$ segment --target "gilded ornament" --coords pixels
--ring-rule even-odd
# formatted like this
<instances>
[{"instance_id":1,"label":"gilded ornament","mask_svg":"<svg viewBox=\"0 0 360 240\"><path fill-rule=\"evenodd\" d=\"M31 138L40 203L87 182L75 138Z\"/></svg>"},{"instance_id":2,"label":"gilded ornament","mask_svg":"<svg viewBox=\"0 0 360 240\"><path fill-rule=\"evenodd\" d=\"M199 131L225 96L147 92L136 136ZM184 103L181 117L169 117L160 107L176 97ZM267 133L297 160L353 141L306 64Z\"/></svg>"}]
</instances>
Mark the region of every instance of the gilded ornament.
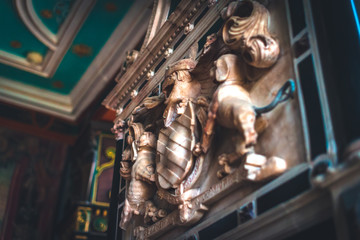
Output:
<instances>
[{"instance_id":1,"label":"gilded ornament","mask_svg":"<svg viewBox=\"0 0 360 240\"><path fill-rule=\"evenodd\" d=\"M123 108L119 107L116 111L116 114L119 115L123 112Z\"/></svg>"},{"instance_id":2,"label":"gilded ornament","mask_svg":"<svg viewBox=\"0 0 360 240\"><path fill-rule=\"evenodd\" d=\"M92 52L92 48L87 45L83 44L77 44L72 47L72 52L78 56L81 57L87 57L91 56Z\"/></svg>"},{"instance_id":3,"label":"gilded ornament","mask_svg":"<svg viewBox=\"0 0 360 240\"><path fill-rule=\"evenodd\" d=\"M101 212L100 209L96 209L95 214L95 216L99 216Z\"/></svg>"},{"instance_id":4,"label":"gilded ornament","mask_svg":"<svg viewBox=\"0 0 360 240\"><path fill-rule=\"evenodd\" d=\"M168 48L168 50L167 48L165 52L164 55L165 53L165 58L167 58L171 56L173 52L173 49L172 48Z\"/></svg>"},{"instance_id":5,"label":"gilded ornament","mask_svg":"<svg viewBox=\"0 0 360 240\"><path fill-rule=\"evenodd\" d=\"M13 48L17 49L22 47L22 43L20 41L14 40L10 42L10 46Z\"/></svg>"},{"instance_id":6,"label":"gilded ornament","mask_svg":"<svg viewBox=\"0 0 360 240\"><path fill-rule=\"evenodd\" d=\"M115 158L115 147L110 146L112 147L108 147L105 149L105 153L106 157L110 158L108 159L114 160Z\"/></svg>"},{"instance_id":7,"label":"gilded ornament","mask_svg":"<svg viewBox=\"0 0 360 240\"><path fill-rule=\"evenodd\" d=\"M43 61L43 57L42 54L41 54L37 52L31 51L33 52L28 52L27 55L27 61L32 64L37 65L41 65Z\"/></svg>"},{"instance_id":8,"label":"gilded ornament","mask_svg":"<svg viewBox=\"0 0 360 240\"><path fill-rule=\"evenodd\" d=\"M138 91L137 90L133 90L131 93L131 98L133 99L138 95Z\"/></svg>"},{"instance_id":9,"label":"gilded ornament","mask_svg":"<svg viewBox=\"0 0 360 240\"><path fill-rule=\"evenodd\" d=\"M147 78L150 79L155 75L155 72L153 71L149 71L147 74Z\"/></svg>"},{"instance_id":10,"label":"gilded ornament","mask_svg":"<svg viewBox=\"0 0 360 240\"><path fill-rule=\"evenodd\" d=\"M90 221L91 215L91 208L85 207L78 207L77 211L76 224L76 228L75 226L76 231L81 232L88 232L89 230Z\"/></svg>"},{"instance_id":11,"label":"gilded ornament","mask_svg":"<svg viewBox=\"0 0 360 240\"><path fill-rule=\"evenodd\" d=\"M126 58L121 69L119 76L123 75L127 70L136 60L139 56L140 52L136 50L126 51ZM137 77L140 79L140 76ZM143 75L142 72L141 74Z\"/></svg>"},{"instance_id":12,"label":"gilded ornament","mask_svg":"<svg viewBox=\"0 0 360 240\"><path fill-rule=\"evenodd\" d=\"M48 19L52 18L53 16L52 11L47 9L44 9L43 11L42 9L40 13L43 18Z\"/></svg>"},{"instance_id":13,"label":"gilded ornament","mask_svg":"<svg viewBox=\"0 0 360 240\"><path fill-rule=\"evenodd\" d=\"M105 8L107 12L114 12L118 9L117 8L116 4L109 2L105 4Z\"/></svg>"},{"instance_id":14,"label":"gilded ornament","mask_svg":"<svg viewBox=\"0 0 360 240\"><path fill-rule=\"evenodd\" d=\"M58 80L53 82L52 81L52 86L55 88L59 89L64 88L64 83L62 81Z\"/></svg>"},{"instance_id":15,"label":"gilded ornament","mask_svg":"<svg viewBox=\"0 0 360 240\"><path fill-rule=\"evenodd\" d=\"M189 23L185 26L184 30L184 34L187 35L194 29L194 24L190 23Z\"/></svg>"},{"instance_id":16,"label":"gilded ornament","mask_svg":"<svg viewBox=\"0 0 360 240\"><path fill-rule=\"evenodd\" d=\"M99 232L106 232L108 228L108 222L106 218L100 217L98 217L93 220L93 225L92 223L94 230L95 230Z\"/></svg>"}]
</instances>

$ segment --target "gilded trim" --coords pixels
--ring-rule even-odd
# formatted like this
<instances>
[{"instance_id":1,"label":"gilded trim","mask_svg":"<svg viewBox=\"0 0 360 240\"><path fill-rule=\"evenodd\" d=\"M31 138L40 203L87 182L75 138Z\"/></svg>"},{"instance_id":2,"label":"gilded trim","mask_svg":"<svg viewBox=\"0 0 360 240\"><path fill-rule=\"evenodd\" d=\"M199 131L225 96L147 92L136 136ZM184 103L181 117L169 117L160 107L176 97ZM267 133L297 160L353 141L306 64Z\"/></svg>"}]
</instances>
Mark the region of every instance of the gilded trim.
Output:
<instances>
[{"instance_id":1,"label":"gilded trim","mask_svg":"<svg viewBox=\"0 0 360 240\"><path fill-rule=\"evenodd\" d=\"M94 186L92 194L92 199L91 201L92 203L97 205L109 207L110 204L108 203L96 201L96 196L98 183L98 179L102 172L107 169L111 168L114 166L115 158L115 154L111 160L105 163L100 165L101 150L103 150L102 147L102 142L104 137L108 138L113 139L113 136L109 134L100 134L99 136L99 140L97 152L96 173L94 179Z\"/></svg>"}]
</instances>

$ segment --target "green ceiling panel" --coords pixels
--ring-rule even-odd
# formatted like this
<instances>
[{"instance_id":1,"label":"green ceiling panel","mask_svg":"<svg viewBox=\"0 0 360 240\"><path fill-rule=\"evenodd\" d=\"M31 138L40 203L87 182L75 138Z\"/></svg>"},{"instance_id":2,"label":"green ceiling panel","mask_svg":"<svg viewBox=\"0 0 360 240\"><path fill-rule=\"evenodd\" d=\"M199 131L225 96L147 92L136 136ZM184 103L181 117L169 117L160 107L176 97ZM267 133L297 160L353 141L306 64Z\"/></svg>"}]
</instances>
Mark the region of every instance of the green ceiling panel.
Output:
<instances>
[{"instance_id":1,"label":"green ceiling panel","mask_svg":"<svg viewBox=\"0 0 360 240\"><path fill-rule=\"evenodd\" d=\"M104 45L124 16L130 7L132 2L133 1L122 2L113 0L115 1L98 1L90 15L88 17L85 23L74 40L71 49L69 49L53 79L62 81L64 84L67 91L62 91L62 93L68 93L73 88ZM89 52L83 56L80 56L74 53L75 47L79 45ZM110 2L116 11L107 11L106 8Z\"/></svg>"},{"instance_id":2,"label":"green ceiling panel","mask_svg":"<svg viewBox=\"0 0 360 240\"><path fill-rule=\"evenodd\" d=\"M69 94L79 81L99 52L123 18L131 6L134 1L99 0L96 3L61 62L53 77L49 79L2 64L0 64L0 76L6 78L62 94ZM0 49L24 57L28 51L36 51L45 56L48 49L34 37L19 18L11 0L5 1L0 1L0 28L3 33L0 39ZM60 3L68 4L63 9L67 8L73 4L73 0L33 0L34 8L45 25L55 33L56 33L59 27L56 16L53 15ZM52 13L52 18L47 18L43 19L41 11L50 9ZM11 47L10 42L14 40L21 42L21 47L17 48Z\"/></svg>"},{"instance_id":3,"label":"green ceiling panel","mask_svg":"<svg viewBox=\"0 0 360 240\"><path fill-rule=\"evenodd\" d=\"M25 58L28 51L36 51L42 54L46 54L48 48L40 42L28 29L22 21L18 16L14 4L9 0L0 0L0 29L1 33L0 44L0 50Z\"/></svg>"},{"instance_id":4,"label":"green ceiling panel","mask_svg":"<svg viewBox=\"0 0 360 240\"><path fill-rule=\"evenodd\" d=\"M24 71L19 70L15 68L2 64L0 64L0 76L8 79L18 81L41 88L50 90L52 88L51 79L44 78L34 74Z\"/></svg>"},{"instance_id":5,"label":"green ceiling panel","mask_svg":"<svg viewBox=\"0 0 360 240\"><path fill-rule=\"evenodd\" d=\"M71 7L75 1L73 0L46 0L48 1L40 0L32 0L33 5L34 9L38 16L42 21L45 26L53 33L56 34L58 31L61 25L70 11Z\"/></svg>"}]
</instances>

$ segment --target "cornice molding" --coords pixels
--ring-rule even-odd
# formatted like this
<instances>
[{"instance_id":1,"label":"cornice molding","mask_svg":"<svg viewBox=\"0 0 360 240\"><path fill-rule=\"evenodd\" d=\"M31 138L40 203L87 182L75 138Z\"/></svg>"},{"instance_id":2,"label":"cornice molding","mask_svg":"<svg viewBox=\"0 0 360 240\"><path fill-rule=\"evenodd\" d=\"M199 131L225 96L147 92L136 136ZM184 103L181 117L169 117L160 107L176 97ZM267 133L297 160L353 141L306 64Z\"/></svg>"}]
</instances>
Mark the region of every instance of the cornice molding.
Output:
<instances>
[{"instance_id":1,"label":"cornice molding","mask_svg":"<svg viewBox=\"0 0 360 240\"><path fill-rule=\"evenodd\" d=\"M151 40L136 61L136 64L131 65L122 77L118 80L118 83L102 103L108 108L115 110L130 99L129 93L143 82L145 81L146 74L163 59L166 49L171 46L173 42L179 38L181 31L188 22L194 17L194 13L199 11L199 7L204 8L205 4L204 5L205 0L198 1L182 1L178 6L174 13L173 12L157 32L156 37ZM161 70L159 68L157 76ZM151 82L155 82L153 78Z\"/></svg>"},{"instance_id":2,"label":"cornice molding","mask_svg":"<svg viewBox=\"0 0 360 240\"><path fill-rule=\"evenodd\" d=\"M0 99L13 103L18 103L17 105L22 103L27 104L34 104L38 107L42 106L43 107L54 110L59 112L68 113L72 112L73 108L71 99L69 96L55 93L50 91L34 87L28 85L3 78L0 78Z\"/></svg>"},{"instance_id":3,"label":"cornice molding","mask_svg":"<svg viewBox=\"0 0 360 240\"><path fill-rule=\"evenodd\" d=\"M102 104L106 107L115 111L122 109L117 119L126 119L135 107L141 103L148 95L161 81L164 75L166 66L180 59L187 53L193 43L200 39L204 35L211 25L219 19L221 10L227 5L229 1L221 1L214 5L209 7L207 12L197 24L196 30L189 33L172 55L166 58L166 62L158 69L154 76L141 90L135 98L131 99L130 92L138 88L147 78L147 74L155 68L165 57L166 50L174 45L183 35L185 26L189 23L193 22L208 6L208 1L204 0L197 1L182 1L157 32L156 36L152 39L138 58L135 64L131 65L122 77L116 81L119 82L108 95L105 99ZM124 106L129 100L130 102L124 109Z\"/></svg>"},{"instance_id":4,"label":"cornice molding","mask_svg":"<svg viewBox=\"0 0 360 240\"><path fill-rule=\"evenodd\" d=\"M42 71L42 67L40 66L34 65L32 64L24 58L20 57L17 55L13 54L0 50L0 63L2 63L13 67L18 68L25 71L36 74L42 77L47 77L48 75Z\"/></svg>"}]
</instances>

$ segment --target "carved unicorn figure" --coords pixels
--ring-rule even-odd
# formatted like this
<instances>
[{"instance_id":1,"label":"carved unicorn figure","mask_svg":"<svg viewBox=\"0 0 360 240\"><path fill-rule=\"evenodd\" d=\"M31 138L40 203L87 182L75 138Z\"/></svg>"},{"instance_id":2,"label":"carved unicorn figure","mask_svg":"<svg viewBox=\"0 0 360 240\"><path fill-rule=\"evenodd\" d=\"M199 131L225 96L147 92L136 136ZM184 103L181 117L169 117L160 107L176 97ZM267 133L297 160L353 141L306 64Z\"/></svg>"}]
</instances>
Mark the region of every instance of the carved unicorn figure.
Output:
<instances>
[{"instance_id":1,"label":"carved unicorn figure","mask_svg":"<svg viewBox=\"0 0 360 240\"><path fill-rule=\"evenodd\" d=\"M243 86L245 81L243 72L239 66L242 65L237 55L231 54L224 54L215 63L216 70L215 75L216 79L220 84L214 94L209 107L208 119L205 127L201 146L203 151L207 152L210 146L212 136L215 123L228 128L235 129L239 132L241 140L236 144L236 149L234 153L219 155L219 164L225 167L217 173L219 178L232 172L231 165L235 163L240 159L244 159L245 163L245 167L248 171L247 179L251 180L262 180L274 175L281 173L286 170L287 166L286 161L280 158L274 156L269 158L255 153L253 147L256 143L257 137L257 132L255 128L256 118L257 114L256 110L263 112L273 109L278 103L286 100L286 97L281 98L277 97L267 108L257 108L253 106L248 92ZM278 96L282 96L289 87L293 87L290 81L285 84L283 88L279 91Z\"/></svg>"},{"instance_id":2,"label":"carved unicorn figure","mask_svg":"<svg viewBox=\"0 0 360 240\"><path fill-rule=\"evenodd\" d=\"M268 29L269 14L266 8L255 1L244 0L230 3L220 14L226 21L222 29L222 36L224 42L232 52L240 55L230 54L223 55L215 61L215 78L220 84L214 94L210 104L207 123L204 129L201 146L201 150L206 153L210 145L215 123L228 128L235 129L239 132L241 140L236 145L236 149L234 153L219 155L219 164L224 168L218 172L218 177L223 177L233 171L232 165L242 159L245 163L244 167L248 170L248 179L253 180L262 180L282 172L287 168L286 161L277 157L265 158L267 157L255 153L253 147L256 143L257 137L257 132L255 128L256 116L273 109L278 103L286 100L291 97L295 89L295 84L291 81L287 82L278 93L276 98L271 104L264 108L257 108L252 104L248 90L243 86L246 86L246 81L253 80L253 75L252 77L248 69L259 69L271 67L277 61L280 51L277 39L272 36Z\"/></svg>"}]
</instances>

